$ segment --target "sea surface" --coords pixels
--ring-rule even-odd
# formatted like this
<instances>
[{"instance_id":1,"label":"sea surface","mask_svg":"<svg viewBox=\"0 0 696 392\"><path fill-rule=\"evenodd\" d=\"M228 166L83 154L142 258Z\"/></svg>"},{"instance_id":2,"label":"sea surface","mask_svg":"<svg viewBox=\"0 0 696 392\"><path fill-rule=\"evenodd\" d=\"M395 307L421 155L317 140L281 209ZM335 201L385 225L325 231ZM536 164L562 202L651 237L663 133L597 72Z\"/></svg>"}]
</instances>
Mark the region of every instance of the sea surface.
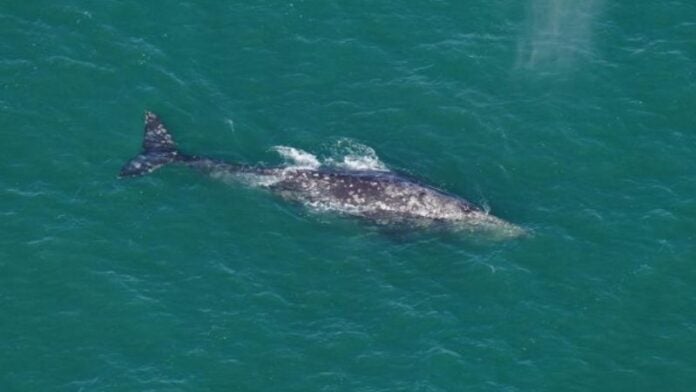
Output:
<instances>
[{"instance_id":1,"label":"sea surface","mask_svg":"<svg viewBox=\"0 0 696 392\"><path fill-rule=\"evenodd\" d=\"M0 11L0 391L696 391L696 5L693 1L603 0L249 1L5 0ZM227 184L182 167L167 167L140 179L117 179L120 167L140 150L144 110L160 113L184 151L237 162L277 165L291 158L352 165L375 165L401 171L463 197L530 231L530 236L501 242L451 233L388 229L286 203L263 190Z\"/></svg>"}]
</instances>

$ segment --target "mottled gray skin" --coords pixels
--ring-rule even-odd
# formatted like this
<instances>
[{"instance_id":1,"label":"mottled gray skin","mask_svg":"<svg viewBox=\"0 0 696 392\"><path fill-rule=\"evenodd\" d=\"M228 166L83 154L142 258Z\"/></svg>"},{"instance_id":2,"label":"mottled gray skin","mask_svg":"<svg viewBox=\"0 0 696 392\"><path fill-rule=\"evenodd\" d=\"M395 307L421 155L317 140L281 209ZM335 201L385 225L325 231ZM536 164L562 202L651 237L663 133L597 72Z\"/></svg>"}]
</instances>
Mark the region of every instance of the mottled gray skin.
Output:
<instances>
[{"instance_id":1,"label":"mottled gray skin","mask_svg":"<svg viewBox=\"0 0 696 392\"><path fill-rule=\"evenodd\" d=\"M187 165L208 170L215 176L224 173L237 175L255 185L267 188L285 199L355 214L387 217L449 219L481 211L470 203L464 200L390 172L378 171L356 171L284 167L280 168L261 168L232 165L205 160L188 160Z\"/></svg>"},{"instance_id":2,"label":"mottled gray skin","mask_svg":"<svg viewBox=\"0 0 696 392\"><path fill-rule=\"evenodd\" d=\"M504 238L518 236L524 233L522 229L491 215L464 199L391 172L377 171L356 171L286 167L268 168L231 164L205 158L182 156L178 161L187 166L207 172L213 177L242 183L267 189L286 200L300 203L314 210L334 212L367 219L377 224L396 224L420 227L435 227L448 229L489 232Z\"/></svg>"},{"instance_id":3,"label":"mottled gray skin","mask_svg":"<svg viewBox=\"0 0 696 392\"><path fill-rule=\"evenodd\" d=\"M422 185L390 172L362 171L296 170L286 170L281 173L279 182L269 187L286 199L300 201L328 209L335 209L352 214L389 221L422 219L439 220L462 218L479 210L465 200L446 194L428 186Z\"/></svg>"},{"instance_id":4,"label":"mottled gray skin","mask_svg":"<svg viewBox=\"0 0 696 392\"><path fill-rule=\"evenodd\" d=\"M148 173L167 163L176 163L207 172L214 177L241 182L249 185L266 188L284 199L301 203L315 210L330 211L369 219L378 223L404 223L420 226L444 225L457 229L494 231L506 237L517 236L525 232L520 228L490 215L466 200L391 172L379 171L356 171L291 167L259 167L234 164L202 157L185 155L179 152L167 130L156 115L147 112L145 118L145 139L142 153L125 165L120 176L136 176Z\"/></svg>"}]
</instances>

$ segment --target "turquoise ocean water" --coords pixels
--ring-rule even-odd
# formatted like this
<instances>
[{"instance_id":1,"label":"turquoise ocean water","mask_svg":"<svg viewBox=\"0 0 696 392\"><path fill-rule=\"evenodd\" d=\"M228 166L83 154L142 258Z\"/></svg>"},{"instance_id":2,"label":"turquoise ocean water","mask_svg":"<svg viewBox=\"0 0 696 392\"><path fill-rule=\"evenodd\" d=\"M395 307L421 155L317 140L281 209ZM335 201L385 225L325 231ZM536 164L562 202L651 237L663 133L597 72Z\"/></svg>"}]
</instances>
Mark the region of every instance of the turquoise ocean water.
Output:
<instances>
[{"instance_id":1,"label":"turquoise ocean water","mask_svg":"<svg viewBox=\"0 0 696 392\"><path fill-rule=\"evenodd\" d=\"M0 391L696 391L696 5L689 1L604 0L338 1L12 1L0 3L0 361ZM258 190L228 185L180 167L165 168L145 178L118 180L119 167L140 149L144 109L160 113L185 151L241 162L282 164L274 145L309 151L319 159L370 158L456 193L533 232L529 238L491 242L444 234L386 232L350 219L312 213Z\"/></svg>"}]
</instances>

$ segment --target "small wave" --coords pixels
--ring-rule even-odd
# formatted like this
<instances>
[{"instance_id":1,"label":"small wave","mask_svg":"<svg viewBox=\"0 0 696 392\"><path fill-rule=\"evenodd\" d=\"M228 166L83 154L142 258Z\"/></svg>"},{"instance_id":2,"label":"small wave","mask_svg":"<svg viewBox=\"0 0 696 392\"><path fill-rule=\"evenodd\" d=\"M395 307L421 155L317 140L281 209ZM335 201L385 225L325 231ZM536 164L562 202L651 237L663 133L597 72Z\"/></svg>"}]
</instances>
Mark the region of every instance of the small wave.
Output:
<instances>
[{"instance_id":1,"label":"small wave","mask_svg":"<svg viewBox=\"0 0 696 392\"><path fill-rule=\"evenodd\" d=\"M389 171L388 167L380 160L376 153L372 148L348 139L340 139L331 149L329 158L320 159L315 155L297 148L285 146L274 146L273 150L280 154L284 159L292 164L292 168L301 168L316 169L322 166L353 170Z\"/></svg>"},{"instance_id":2,"label":"small wave","mask_svg":"<svg viewBox=\"0 0 696 392\"><path fill-rule=\"evenodd\" d=\"M274 146L273 150L280 154L284 158L294 163L294 167L315 169L320 167L322 165L315 155L302 150L291 147L283 146Z\"/></svg>"},{"instance_id":3,"label":"small wave","mask_svg":"<svg viewBox=\"0 0 696 392\"><path fill-rule=\"evenodd\" d=\"M378 157L374 149L368 146L361 144L349 139L345 138L339 140L332 149L332 157L327 159L325 163L330 166L338 167L350 170L362 170L385 171L389 171L389 169Z\"/></svg>"},{"instance_id":4,"label":"small wave","mask_svg":"<svg viewBox=\"0 0 696 392\"><path fill-rule=\"evenodd\" d=\"M344 157L342 162L338 165L347 169L356 170L364 170L385 171L389 171L385 164L376 157L364 156L353 155L349 155Z\"/></svg>"}]
</instances>

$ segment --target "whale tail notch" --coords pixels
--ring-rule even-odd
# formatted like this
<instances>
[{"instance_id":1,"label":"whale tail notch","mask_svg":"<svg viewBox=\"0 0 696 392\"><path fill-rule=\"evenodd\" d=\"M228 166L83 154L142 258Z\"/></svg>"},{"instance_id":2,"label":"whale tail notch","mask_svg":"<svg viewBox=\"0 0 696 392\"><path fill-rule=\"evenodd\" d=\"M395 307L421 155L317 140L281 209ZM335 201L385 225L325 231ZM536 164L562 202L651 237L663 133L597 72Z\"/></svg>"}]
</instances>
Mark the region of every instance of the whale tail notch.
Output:
<instances>
[{"instance_id":1,"label":"whale tail notch","mask_svg":"<svg viewBox=\"0 0 696 392\"><path fill-rule=\"evenodd\" d=\"M180 159L180 154L172 137L166 127L161 121L157 115L146 110L144 119L145 125L142 152L125 164L119 173L119 177L136 177L148 174L165 165L176 161Z\"/></svg>"}]
</instances>

